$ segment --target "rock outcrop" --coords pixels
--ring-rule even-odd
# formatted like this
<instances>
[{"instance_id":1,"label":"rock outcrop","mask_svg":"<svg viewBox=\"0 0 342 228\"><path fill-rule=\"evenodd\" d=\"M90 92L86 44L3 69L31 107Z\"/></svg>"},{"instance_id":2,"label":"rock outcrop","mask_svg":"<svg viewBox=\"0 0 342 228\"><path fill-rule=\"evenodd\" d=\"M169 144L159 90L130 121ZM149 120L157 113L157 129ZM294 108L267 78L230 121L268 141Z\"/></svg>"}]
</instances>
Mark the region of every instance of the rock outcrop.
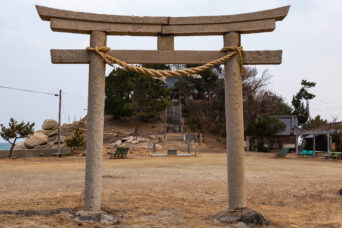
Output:
<instances>
[{"instance_id":1,"label":"rock outcrop","mask_svg":"<svg viewBox=\"0 0 342 228\"><path fill-rule=\"evenodd\" d=\"M46 119L42 125L42 130L38 130L33 134L28 137L24 142L20 143L15 146L14 150L35 149L57 149L58 145L58 125L57 121L50 119ZM80 121L76 121L71 124L62 124L61 129L60 145L62 149L67 147L65 141L69 135L71 136L75 126L79 126L81 129L85 130L86 123L85 125L86 120L84 119Z\"/></svg>"},{"instance_id":2,"label":"rock outcrop","mask_svg":"<svg viewBox=\"0 0 342 228\"><path fill-rule=\"evenodd\" d=\"M126 136L128 137L124 137L112 143L107 146L108 149L113 148L119 148L123 147L123 148L127 147L128 148L143 149L148 149L150 143L151 145L152 141L155 141L156 137L152 137L146 138L142 137ZM160 144L156 144L156 149L159 150L163 149L163 148Z\"/></svg>"},{"instance_id":3,"label":"rock outcrop","mask_svg":"<svg viewBox=\"0 0 342 228\"><path fill-rule=\"evenodd\" d=\"M35 147L40 145L47 144L48 140L48 136L42 133L38 132L37 132L32 135L31 135L25 140L24 144L26 148L31 149Z\"/></svg>"}]
</instances>

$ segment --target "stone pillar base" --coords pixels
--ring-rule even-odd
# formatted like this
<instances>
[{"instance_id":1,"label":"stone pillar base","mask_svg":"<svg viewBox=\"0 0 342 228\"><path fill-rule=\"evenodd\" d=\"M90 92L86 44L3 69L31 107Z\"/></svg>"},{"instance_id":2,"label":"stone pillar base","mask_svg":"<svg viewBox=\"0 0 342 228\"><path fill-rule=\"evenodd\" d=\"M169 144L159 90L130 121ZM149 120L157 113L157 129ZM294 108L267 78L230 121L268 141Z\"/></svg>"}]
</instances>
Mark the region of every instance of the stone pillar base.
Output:
<instances>
[{"instance_id":1,"label":"stone pillar base","mask_svg":"<svg viewBox=\"0 0 342 228\"><path fill-rule=\"evenodd\" d=\"M117 225L122 224L123 220L123 218L119 216L116 216L112 214L102 211L88 211L80 210L80 211L73 213L69 214L69 217L76 220L81 221L92 223L100 223L104 225Z\"/></svg>"},{"instance_id":2,"label":"stone pillar base","mask_svg":"<svg viewBox=\"0 0 342 228\"><path fill-rule=\"evenodd\" d=\"M251 209L247 208L243 208L235 210L230 210L228 209L220 212L212 216L213 219L219 222L224 223L243 223L247 225L268 225L269 223L261 214Z\"/></svg>"}]
</instances>

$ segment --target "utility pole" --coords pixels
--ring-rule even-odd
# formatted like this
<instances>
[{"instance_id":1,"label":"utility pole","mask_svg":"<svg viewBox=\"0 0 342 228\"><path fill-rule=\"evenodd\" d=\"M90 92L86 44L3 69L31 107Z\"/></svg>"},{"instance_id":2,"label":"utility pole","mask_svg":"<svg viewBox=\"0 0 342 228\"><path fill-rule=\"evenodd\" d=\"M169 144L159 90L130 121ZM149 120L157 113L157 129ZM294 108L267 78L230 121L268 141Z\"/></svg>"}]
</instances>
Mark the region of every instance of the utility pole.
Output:
<instances>
[{"instance_id":1,"label":"utility pole","mask_svg":"<svg viewBox=\"0 0 342 228\"><path fill-rule=\"evenodd\" d=\"M59 106L58 121L58 149L57 156L61 156L60 147L60 135L61 131L60 133L61 129L61 111L62 95L62 90L60 90L59 93Z\"/></svg>"}]
</instances>

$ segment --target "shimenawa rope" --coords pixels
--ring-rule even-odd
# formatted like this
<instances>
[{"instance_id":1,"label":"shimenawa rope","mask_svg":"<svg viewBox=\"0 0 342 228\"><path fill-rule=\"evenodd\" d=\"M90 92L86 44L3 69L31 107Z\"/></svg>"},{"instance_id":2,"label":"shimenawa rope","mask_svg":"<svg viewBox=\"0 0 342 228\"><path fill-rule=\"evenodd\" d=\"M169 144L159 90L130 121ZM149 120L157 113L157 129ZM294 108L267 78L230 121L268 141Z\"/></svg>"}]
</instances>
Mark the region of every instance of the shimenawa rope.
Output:
<instances>
[{"instance_id":1,"label":"shimenawa rope","mask_svg":"<svg viewBox=\"0 0 342 228\"><path fill-rule=\"evenodd\" d=\"M247 71L245 67L243 66L242 47L234 47L226 46L220 50L224 52L228 51L232 51L230 53L222 57L200 66L186 69L177 70L171 71L173 70L156 70L137 66L129 64L105 53L111 49L108 47L104 46L102 47L87 47L86 50L94 52L101 56L106 63L114 68L114 64L118 64L127 70L135 72L149 75L153 77L172 77L189 76L195 78L202 78L197 74L202 71L203 71L212 67L223 63L230 58L236 54L240 55L239 56L239 62L242 74L246 75Z\"/></svg>"}]
</instances>

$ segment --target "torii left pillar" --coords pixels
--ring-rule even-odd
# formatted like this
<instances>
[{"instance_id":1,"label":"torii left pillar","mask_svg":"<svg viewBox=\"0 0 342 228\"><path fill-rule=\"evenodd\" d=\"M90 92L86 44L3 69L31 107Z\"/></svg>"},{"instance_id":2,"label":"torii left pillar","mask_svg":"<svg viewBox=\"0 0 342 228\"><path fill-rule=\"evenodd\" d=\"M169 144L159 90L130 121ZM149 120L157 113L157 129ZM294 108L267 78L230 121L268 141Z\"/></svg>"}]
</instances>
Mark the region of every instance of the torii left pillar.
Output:
<instances>
[{"instance_id":1,"label":"torii left pillar","mask_svg":"<svg viewBox=\"0 0 342 228\"><path fill-rule=\"evenodd\" d=\"M101 211L101 201L102 179L101 169L103 149L104 112L105 92L105 63L99 55L95 53L89 53L89 58L90 62L89 67L88 101L87 139L86 154L85 190L84 207L84 211ZM92 31L90 38L90 47L97 47L106 46L106 33L101 31Z\"/></svg>"}]
</instances>

